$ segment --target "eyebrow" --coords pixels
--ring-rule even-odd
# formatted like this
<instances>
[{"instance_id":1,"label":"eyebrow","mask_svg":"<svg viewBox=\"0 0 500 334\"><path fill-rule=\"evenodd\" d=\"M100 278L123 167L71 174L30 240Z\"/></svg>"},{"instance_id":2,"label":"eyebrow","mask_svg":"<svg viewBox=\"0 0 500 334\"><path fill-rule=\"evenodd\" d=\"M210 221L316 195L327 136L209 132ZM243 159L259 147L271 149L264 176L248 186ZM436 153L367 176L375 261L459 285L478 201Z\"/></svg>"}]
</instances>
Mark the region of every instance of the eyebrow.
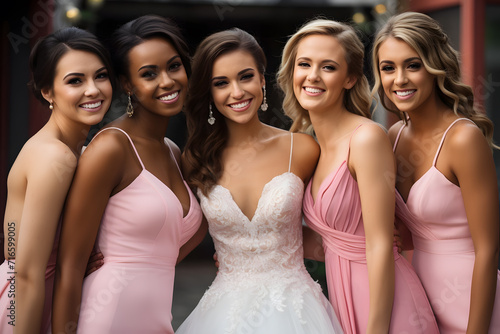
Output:
<instances>
[{"instance_id":1,"label":"eyebrow","mask_svg":"<svg viewBox=\"0 0 500 334\"><path fill-rule=\"evenodd\" d=\"M421 61L422 60L418 57L411 57L406 59L402 62L405 63L407 63L412 61L417 60ZM378 63L380 64L385 63L394 64L394 62L390 60L382 60Z\"/></svg>"},{"instance_id":2,"label":"eyebrow","mask_svg":"<svg viewBox=\"0 0 500 334\"><path fill-rule=\"evenodd\" d=\"M84 73L72 72L73 73L69 73L64 76L63 80L67 78L68 76L72 76L83 77L86 75ZM95 71L97 72L94 73L99 73L107 69L106 68L105 66Z\"/></svg>"},{"instance_id":3,"label":"eyebrow","mask_svg":"<svg viewBox=\"0 0 500 334\"><path fill-rule=\"evenodd\" d=\"M243 70L242 70L237 74L238 76L249 71L255 71L255 69L253 68L247 68ZM211 79L211 81L223 79L228 77L224 76L217 76L219 77L215 77Z\"/></svg>"},{"instance_id":4,"label":"eyebrow","mask_svg":"<svg viewBox=\"0 0 500 334\"><path fill-rule=\"evenodd\" d=\"M337 62L331 59L326 59L322 61L321 62L321 63L325 63L332 62L336 64L336 65L340 67L341 65ZM311 61L311 59L307 57L301 57L297 58L297 62L298 61L302 60Z\"/></svg>"},{"instance_id":5,"label":"eyebrow","mask_svg":"<svg viewBox=\"0 0 500 334\"><path fill-rule=\"evenodd\" d=\"M137 72L141 71L141 70L146 68L151 69L156 69L159 67L156 65L145 65L141 67L140 67ZM173 62L176 58L180 58L180 56L179 55L175 55L167 61L167 64L169 64Z\"/></svg>"}]
</instances>

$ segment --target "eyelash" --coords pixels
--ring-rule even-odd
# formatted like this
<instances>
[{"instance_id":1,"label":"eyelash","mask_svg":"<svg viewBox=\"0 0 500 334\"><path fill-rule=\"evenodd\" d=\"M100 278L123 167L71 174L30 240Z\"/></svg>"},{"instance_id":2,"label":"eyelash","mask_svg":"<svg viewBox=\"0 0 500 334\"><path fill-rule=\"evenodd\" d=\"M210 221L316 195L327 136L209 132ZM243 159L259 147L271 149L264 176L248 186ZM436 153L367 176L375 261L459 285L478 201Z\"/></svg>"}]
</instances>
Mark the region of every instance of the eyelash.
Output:
<instances>
[{"instance_id":1,"label":"eyelash","mask_svg":"<svg viewBox=\"0 0 500 334\"><path fill-rule=\"evenodd\" d=\"M68 84L73 85L80 84L82 82L80 78L73 78L69 80L68 83Z\"/></svg>"},{"instance_id":2,"label":"eyelash","mask_svg":"<svg viewBox=\"0 0 500 334\"><path fill-rule=\"evenodd\" d=\"M332 65L326 65L322 67L324 69L328 71L332 71L336 70L336 67ZM310 64L305 62L301 62L297 64L299 65L297 66L302 67L310 67Z\"/></svg>"},{"instance_id":3,"label":"eyelash","mask_svg":"<svg viewBox=\"0 0 500 334\"><path fill-rule=\"evenodd\" d=\"M421 68L422 66L422 64L420 63L411 63L407 65L407 68L411 70L417 70ZM389 72L394 70L394 67L390 65L385 65L387 66L384 66L379 70Z\"/></svg>"},{"instance_id":4,"label":"eyelash","mask_svg":"<svg viewBox=\"0 0 500 334\"><path fill-rule=\"evenodd\" d=\"M241 76L240 80L246 81L247 80L251 80L254 76L253 72L248 74L245 74ZM228 82L224 80L222 80L214 83L214 87L221 87L228 84Z\"/></svg>"},{"instance_id":5,"label":"eyelash","mask_svg":"<svg viewBox=\"0 0 500 334\"><path fill-rule=\"evenodd\" d=\"M168 70L170 72L175 72L181 68L182 67L182 63L180 62L176 62L169 65ZM142 73L141 76L142 78L151 79L157 76L157 73L154 71L150 70Z\"/></svg>"}]
</instances>

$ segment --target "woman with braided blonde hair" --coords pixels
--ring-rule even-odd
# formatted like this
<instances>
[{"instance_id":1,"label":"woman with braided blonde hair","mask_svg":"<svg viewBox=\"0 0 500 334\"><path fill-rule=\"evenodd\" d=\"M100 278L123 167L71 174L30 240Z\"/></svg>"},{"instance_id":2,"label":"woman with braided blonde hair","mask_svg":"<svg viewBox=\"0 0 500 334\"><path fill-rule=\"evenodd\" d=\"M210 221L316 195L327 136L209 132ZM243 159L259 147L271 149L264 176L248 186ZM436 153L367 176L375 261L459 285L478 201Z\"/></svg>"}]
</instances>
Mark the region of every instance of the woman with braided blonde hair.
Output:
<instances>
[{"instance_id":1,"label":"woman with braided blonde hair","mask_svg":"<svg viewBox=\"0 0 500 334\"><path fill-rule=\"evenodd\" d=\"M395 196L394 181L394 161L389 140L384 130L370 119L370 94L367 80L363 73L364 47L353 28L345 24L329 20L318 19L307 23L290 38L283 51L282 62L278 75L278 82L285 93L284 110L295 121L291 128L296 131L307 131L313 128L322 151L314 174L305 190L303 208L307 224L322 237L326 266L328 290L331 301L345 333L438 333L436 322L422 286L410 264L398 254L397 247L393 247L393 235ZM322 245L314 242L319 239L310 231L304 234L304 252L306 257L320 260L318 249Z\"/></svg>"},{"instance_id":2,"label":"woman with braided blonde hair","mask_svg":"<svg viewBox=\"0 0 500 334\"><path fill-rule=\"evenodd\" d=\"M472 89L461 82L461 78L458 54L450 45L447 37L436 21L424 14L408 12L392 17L377 34L373 49L373 66L375 81L373 92L378 94L382 103L388 110L399 114L402 119L389 130L398 167L396 180L397 196L396 214L404 221L411 232L414 247L413 264L431 302L441 333L500 333L500 276L497 268L499 244L499 222L497 181L491 148L496 147L492 142L492 122L475 107Z\"/></svg>"}]
</instances>

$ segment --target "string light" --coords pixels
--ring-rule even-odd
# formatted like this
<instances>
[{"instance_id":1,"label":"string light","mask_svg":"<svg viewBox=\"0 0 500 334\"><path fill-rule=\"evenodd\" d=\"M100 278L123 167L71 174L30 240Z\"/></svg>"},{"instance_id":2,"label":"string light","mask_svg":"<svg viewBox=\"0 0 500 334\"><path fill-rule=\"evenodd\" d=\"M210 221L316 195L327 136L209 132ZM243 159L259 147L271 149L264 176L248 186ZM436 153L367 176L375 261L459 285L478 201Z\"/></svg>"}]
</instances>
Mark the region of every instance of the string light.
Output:
<instances>
[{"instance_id":1,"label":"string light","mask_svg":"<svg viewBox=\"0 0 500 334\"><path fill-rule=\"evenodd\" d=\"M383 4L379 4L377 5L376 5L374 9L375 9L376 13L381 14L382 14L386 13L387 9L385 5Z\"/></svg>"},{"instance_id":2,"label":"string light","mask_svg":"<svg viewBox=\"0 0 500 334\"><path fill-rule=\"evenodd\" d=\"M354 14L352 18L355 23L358 24L364 23L366 20L366 19L363 13L358 12Z\"/></svg>"}]
</instances>

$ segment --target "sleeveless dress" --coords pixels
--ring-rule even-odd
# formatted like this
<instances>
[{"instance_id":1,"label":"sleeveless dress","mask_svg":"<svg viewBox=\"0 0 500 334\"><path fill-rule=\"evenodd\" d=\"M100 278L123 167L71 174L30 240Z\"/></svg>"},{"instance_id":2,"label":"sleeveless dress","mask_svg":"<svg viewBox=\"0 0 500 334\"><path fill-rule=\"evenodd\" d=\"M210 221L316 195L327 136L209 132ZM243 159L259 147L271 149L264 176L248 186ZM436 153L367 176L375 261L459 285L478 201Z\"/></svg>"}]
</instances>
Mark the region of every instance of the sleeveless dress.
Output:
<instances>
[{"instance_id":1,"label":"sleeveless dress","mask_svg":"<svg viewBox=\"0 0 500 334\"><path fill-rule=\"evenodd\" d=\"M369 284L366 257L365 237L358 184L352 176L348 168L349 148L346 157L338 169L332 171L321 184L314 202L311 192L312 178L305 191L303 208L306 222L314 230L322 236L325 253L325 260L328 290L331 302L342 325L343 329L346 333L366 333L369 310ZM395 268L395 290L390 329L390 333L439 333L430 305L423 288L411 265L402 257L398 254L396 246L394 250ZM359 127L352 132L351 137Z\"/></svg>"},{"instance_id":2,"label":"sleeveless dress","mask_svg":"<svg viewBox=\"0 0 500 334\"><path fill-rule=\"evenodd\" d=\"M291 150L288 172L276 176L264 186L255 214L251 220L246 217L234 201L229 190L220 185L215 185L206 196L198 189L201 206L209 225L209 231L212 236L220 265L217 276L196 307L175 333L180 334L251 334L314 334L343 333L328 301L324 296L319 285L314 282L304 266L302 241L301 206L304 186L302 180L290 171Z\"/></svg>"},{"instance_id":3,"label":"sleeveless dress","mask_svg":"<svg viewBox=\"0 0 500 334\"><path fill-rule=\"evenodd\" d=\"M406 203L397 191L396 196L396 216L403 221L412 233L414 249L412 263L421 281L428 296L438 323L440 332L444 334L453 333L465 333L467 328L469 313L472 276L475 257L474 249L460 187L450 182L436 167L438 157L448 131L457 121L470 119L461 118L454 121L444 133L437 151L431 168L411 187ZM498 272L495 303L489 333L500 333L500 272ZM395 141L393 149L395 151L401 134L405 126L402 126Z\"/></svg>"},{"instance_id":4,"label":"sleeveless dress","mask_svg":"<svg viewBox=\"0 0 500 334\"><path fill-rule=\"evenodd\" d=\"M201 224L202 214L197 200L184 181L190 198L190 210L184 218L182 207L177 197L168 187L145 168L130 137L120 128L107 128L102 131L113 129L123 132L127 136L142 167L142 171L131 184L110 198L102 218L96 244L104 256L104 263L102 267L84 279L80 314L77 333L102 333L133 334L137 333L158 334L173 333L171 312L175 267L179 249L197 230Z\"/></svg>"},{"instance_id":5,"label":"sleeveless dress","mask_svg":"<svg viewBox=\"0 0 500 334\"><path fill-rule=\"evenodd\" d=\"M15 276L15 259L10 261L6 260L0 265L0 333L5 334L12 334L14 329L12 324L16 324L15 308L13 311L12 302L16 291L14 286ZM54 278L60 229L60 225L59 223L54 242L53 248L47 265L45 276L45 296L44 309L42 319L42 324L40 330L40 334L45 334L49 331L51 318L52 298Z\"/></svg>"}]
</instances>

